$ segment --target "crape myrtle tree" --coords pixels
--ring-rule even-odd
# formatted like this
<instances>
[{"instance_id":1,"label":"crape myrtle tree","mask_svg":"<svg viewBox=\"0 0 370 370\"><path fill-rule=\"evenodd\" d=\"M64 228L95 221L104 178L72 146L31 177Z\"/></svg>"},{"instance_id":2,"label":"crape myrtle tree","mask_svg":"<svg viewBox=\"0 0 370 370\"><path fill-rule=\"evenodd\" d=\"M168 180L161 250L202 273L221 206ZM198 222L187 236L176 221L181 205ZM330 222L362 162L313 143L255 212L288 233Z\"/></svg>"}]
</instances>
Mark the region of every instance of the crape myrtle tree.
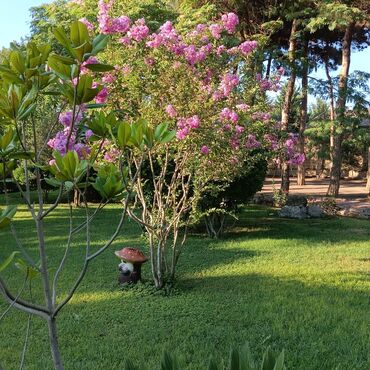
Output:
<instances>
[{"instance_id":1,"label":"crape myrtle tree","mask_svg":"<svg viewBox=\"0 0 370 370\"><path fill-rule=\"evenodd\" d=\"M167 21L155 32L151 32L144 18L133 20L117 12L113 2L99 1L99 31L113 35L113 42L104 55L116 64L116 69L104 77L107 103L116 109L122 119L128 121L146 117L140 122L154 127L153 136L162 131L161 121L175 133L177 139L162 147L151 148L150 137L147 143L148 150L144 165L147 171L139 175L134 185L135 201L128 209L130 216L144 227L148 236L152 272L155 285L160 289L167 282L173 281L176 266L181 249L177 247L185 241L186 226L191 219L191 211L195 209L194 205L201 197L206 184L213 180L220 181L229 181L238 175L246 161L255 161L252 151L257 148L279 149L278 137L272 134L274 126L263 99L263 92L269 89L276 89L280 78L279 73L268 80L249 74L249 68L257 42L252 40L241 42L234 36L239 22L238 17L233 13L225 14L218 20L196 25L188 31L178 31L172 22ZM115 163L116 142L106 142L106 157ZM140 164L134 151L127 158L131 172L135 172ZM260 103L255 99L256 105L250 106L246 103L251 94L261 97ZM295 160L294 150L283 148L289 159ZM92 59L88 61L92 65L99 61ZM87 24L93 30L93 24Z\"/></svg>"}]
</instances>

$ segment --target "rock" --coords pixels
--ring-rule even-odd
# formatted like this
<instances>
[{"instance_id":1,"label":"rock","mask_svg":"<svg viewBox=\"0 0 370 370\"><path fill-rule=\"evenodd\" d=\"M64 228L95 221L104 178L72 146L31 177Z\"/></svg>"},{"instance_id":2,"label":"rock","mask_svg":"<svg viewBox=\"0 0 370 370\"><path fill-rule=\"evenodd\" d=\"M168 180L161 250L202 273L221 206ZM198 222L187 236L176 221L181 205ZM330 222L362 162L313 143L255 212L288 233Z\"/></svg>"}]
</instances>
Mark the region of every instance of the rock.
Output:
<instances>
[{"instance_id":1,"label":"rock","mask_svg":"<svg viewBox=\"0 0 370 370\"><path fill-rule=\"evenodd\" d=\"M370 208L366 207L368 208L362 208L358 210L359 216L358 216L359 218L370 219Z\"/></svg>"},{"instance_id":2,"label":"rock","mask_svg":"<svg viewBox=\"0 0 370 370\"><path fill-rule=\"evenodd\" d=\"M307 212L310 217L313 218L318 218L323 217L324 213L324 211L321 206L317 205L309 205L307 208Z\"/></svg>"},{"instance_id":3,"label":"rock","mask_svg":"<svg viewBox=\"0 0 370 370\"><path fill-rule=\"evenodd\" d=\"M306 207L307 205L307 199L305 196L299 195L289 195L286 201L286 206L302 206Z\"/></svg>"},{"instance_id":4,"label":"rock","mask_svg":"<svg viewBox=\"0 0 370 370\"><path fill-rule=\"evenodd\" d=\"M252 203L257 204L271 206L275 205L274 204L274 200L273 196L268 194L258 193L253 197Z\"/></svg>"},{"instance_id":5,"label":"rock","mask_svg":"<svg viewBox=\"0 0 370 370\"><path fill-rule=\"evenodd\" d=\"M308 213L307 212L307 207L301 205L297 206L291 206L285 205L287 206L282 207L280 211L278 213L280 217L290 218L297 219L304 219L309 217Z\"/></svg>"}]
</instances>

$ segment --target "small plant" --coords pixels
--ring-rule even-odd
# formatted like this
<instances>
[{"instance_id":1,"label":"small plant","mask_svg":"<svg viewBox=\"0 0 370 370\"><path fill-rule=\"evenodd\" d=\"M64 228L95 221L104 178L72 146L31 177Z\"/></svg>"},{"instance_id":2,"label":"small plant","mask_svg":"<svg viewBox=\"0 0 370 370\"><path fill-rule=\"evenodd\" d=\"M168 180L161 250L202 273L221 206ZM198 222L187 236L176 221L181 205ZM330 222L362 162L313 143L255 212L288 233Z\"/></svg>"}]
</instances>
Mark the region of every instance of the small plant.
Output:
<instances>
[{"instance_id":1,"label":"small plant","mask_svg":"<svg viewBox=\"0 0 370 370\"><path fill-rule=\"evenodd\" d=\"M269 346L264 353L260 362L256 363L253 358L248 344L246 344L240 348L233 348L230 353L230 357L226 366L223 362L219 363L211 357L207 370L259 370L261 369L266 370L285 370L286 368L284 361L284 350L278 354L274 353ZM178 370L182 369L181 362L177 355L169 352L164 352L159 369L164 370ZM145 370L147 367L138 366L134 365L131 360L127 360L125 365L124 370Z\"/></svg>"}]
</instances>

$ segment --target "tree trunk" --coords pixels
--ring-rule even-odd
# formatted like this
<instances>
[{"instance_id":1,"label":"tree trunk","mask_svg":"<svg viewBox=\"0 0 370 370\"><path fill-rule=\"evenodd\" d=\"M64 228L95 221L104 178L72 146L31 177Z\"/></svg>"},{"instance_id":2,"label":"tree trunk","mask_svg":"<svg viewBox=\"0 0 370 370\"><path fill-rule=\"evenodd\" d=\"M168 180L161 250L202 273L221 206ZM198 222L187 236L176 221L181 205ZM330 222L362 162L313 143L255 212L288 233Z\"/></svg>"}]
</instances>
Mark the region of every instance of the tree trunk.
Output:
<instances>
[{"instance_id":1,"label":"tree trunk","mask_svg":"<svg viewBox=\"0 0 370 370\"><path fill-rule=\"evenodd\" d=\"M305 140L304 133L306 128L307 118L307 108L308 86L308 40L306 37L303 50L305 60L303 61L302 78L302 96L300 112L299 142L299 150L300 154L305 154ZM305 162L301 163L303 164L298 165L297 184L301 186L305 185L305 177L306 173Z\"/></svg>"},{"instance_id":2,"label":"tree trunk","mask_svg":"<svg viewBox=\"0 0 370 370\"><path fill-rule=\"evenodd\" d=\"M347 81L349 72L351 51L351 45L354 23L352 22L347 26L342 43L342 65L339 77L339 96L337 101L336 118L336 123L332 133L331 148L331 161L332 161L330 173L330 181L327 195L331 195L336 197L339 195L340 181L342 162L342 151L343 131L345 123L345 114L347 95Z\"/></svg>"},{"instance_id":3,"label":"tree trunk","mask_svg":"<svg viewBox=\"0 0 370 370\"><path fill-rule=\"evenodd\" d=\"M294 64L295 59L296 45L296 34L298 27L298 22L295 18L292 23L291 32L289 41L289 45L288 56L291 69L291 74L288 83L285 95L284 102L282 110L281 119L281 130L287 132L289 127L289 118L291 110L292 101L292 97L294 92L295 81L296 77L296 72ZM283 193L289 193L290 177L290 167L286 160L282 161L281 176L281 187L280 191Z\"/></svg>"},{"instance_id":4,"label":"tree trunk","mask_svg":"<svg viewBox=\"0 0 370 370\"><path fill-rule=\"evenodd\" d=\"M63 370L62 360L61 355L59 348L58 337L57 333L56 320L55 318L50 318L50 320L48 320L49 338L53 362L55 370Z\"/></svg>"},{"instance_id":5,"label":"tree trunk","mask_svg":"<svg viewBox=\"0 0 370 370\"><path fill-rule=\"evenodd\" d=\"M369 197L370 195L370 145L368 148L368 156L367 160L368 164L367 175L367 179L366 190L368 194Z\"/></svg>"}]
</instances>

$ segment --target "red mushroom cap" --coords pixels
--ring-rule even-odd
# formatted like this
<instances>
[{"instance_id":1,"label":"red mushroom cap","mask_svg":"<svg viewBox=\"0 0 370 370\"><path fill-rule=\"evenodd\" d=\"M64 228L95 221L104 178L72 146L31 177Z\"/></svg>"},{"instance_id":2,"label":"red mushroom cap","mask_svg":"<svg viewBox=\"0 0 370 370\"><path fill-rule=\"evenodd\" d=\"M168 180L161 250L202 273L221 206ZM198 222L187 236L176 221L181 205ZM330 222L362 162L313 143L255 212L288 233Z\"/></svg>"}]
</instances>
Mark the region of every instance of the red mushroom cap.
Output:
<instances>
[{"instance_id":1,"label":"red mushroom cap","mask_svg":"<svg viewBox=\"0 0 370 370\"><path fill-rule=\"evenodd\" d=\"M118 251L115 251L115 255L121 259L127 262L136 263L143 263L147 261L148 259L144 254L144 253L137 249L130 247L126 247Z\"/></svg>"}]
</instances>

